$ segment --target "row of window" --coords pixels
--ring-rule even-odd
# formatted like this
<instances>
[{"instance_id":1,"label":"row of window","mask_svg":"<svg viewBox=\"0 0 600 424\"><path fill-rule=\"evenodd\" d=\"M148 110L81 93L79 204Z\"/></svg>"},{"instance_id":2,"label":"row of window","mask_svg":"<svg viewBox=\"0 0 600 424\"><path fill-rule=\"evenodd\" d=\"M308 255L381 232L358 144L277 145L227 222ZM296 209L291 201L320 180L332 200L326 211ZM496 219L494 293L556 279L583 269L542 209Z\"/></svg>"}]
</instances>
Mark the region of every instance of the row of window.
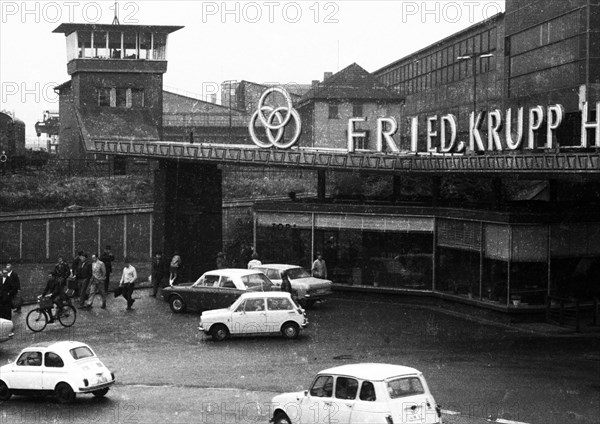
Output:
<instances>
[{"instance_id":1,"label":"row of window","mask_svg":"<svg viewBox=\"0 0 600 424\"><path fill-rule=\"evenodd\" d=\"M476 56L486 53L494 54L497 47L497 41L496 28L492 28L434 52L422 58L409 62L401 63L379 77L386 86L393 86L412 79L416 80L439 72L440 76L430 81L430 86L456 81L473 76L473 61L464 61L457 58L475 55L475 73L481 73L488 72L491 68L493 58L480 58ZM416 85L417 89L427 88L425 83ZM446 75L443 83L442 74Z\"/></svg>"},{"instance_id":2,"label":"row of window","mask_svg":"<svg viewBox=\"0 0 600 424\"><path fill-rule=\"evenodd\" d=\"M167 39L167 34L161 33L157 33L110 31L77 31L67 36L67 43L68 59L83 58L112 58L166 60L165 56Z\"/></svg>"},{"instance_id":3,"label":"row of window","mask_svg":"<svg viewBox=\"0 0 600 424\"><path fill-rule=\"evenodd\" d=\"M310 390L310 395L317 397L334 397L338 399L351 400L355 400L358 393L358 399L365 401L376 401L376 393L373 383L369 381L363 381L360 385L360 393L359 390L359 381L353 378L337 376L334 382L334 377L329 375L320 375L315 379ZM386 383L390 398L393 399L421 394L425 392L419 377L407 377L405 378L397 378Z\"/></svg>"},{"instance_id":4,"label":"row of window","mask_svg":"<svg viewBox=\"0 0 600 424\"><path fill-rule=\"evenodd\" d=\"M144 107L144 90L137 88L118 88L102 87L97 89L97 98L98 106L104 107L131 108L140 108Z\"/></svg>"},{"instance_id":5,"label":"row of window","mask_svg":"<svg viewBox=\"0 0 600 424\"><path fill-rule=\"evenodd\" d=\"M505 55L516 55L578 35L585 30L580 23L585 21L581 18L585 15L583 10L577 10L573 12L536 26L514 35L507 39Z\"/></svg>"}]
</instances>

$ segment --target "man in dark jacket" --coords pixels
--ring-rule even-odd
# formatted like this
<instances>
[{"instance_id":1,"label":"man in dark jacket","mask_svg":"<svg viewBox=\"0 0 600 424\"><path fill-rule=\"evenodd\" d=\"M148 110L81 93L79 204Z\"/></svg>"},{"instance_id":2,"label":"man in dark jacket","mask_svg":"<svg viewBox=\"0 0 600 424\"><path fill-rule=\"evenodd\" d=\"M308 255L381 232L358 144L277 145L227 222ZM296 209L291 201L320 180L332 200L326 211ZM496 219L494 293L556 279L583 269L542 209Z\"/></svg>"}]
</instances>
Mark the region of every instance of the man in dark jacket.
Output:
<instances>
[{"instance_id":1,"label":"man in dark jacket","mask_svg":"<svg viewBox=\"0 0 600 424\"><path fill-rule=\"evenodd\" d=\"M8 271L6 268L2 270L2 274L0 277L0 317L5 319L12 320L12 299L14 295L15 291L12 284L11 280L8 275Z\"/></svg>"},{"instance_id":2,"label":"man in dark jacket","mask_svg":"<svg viewBox=\"0 0 600 424\"><path fill-rule=\"evenodd\" d=\"M11 282L13 289L13 293L11 303L13 303L15 297L19 295L21 290L20 280L18 275L13 269L11 263L7 263L6 268L8 272L8 276ZM14 308L15 313L21 313L21 304Z\"/></svg>"},{"instance_id":3,"label":"man in dark jacket","mask_svg":"<svg viewBox=\"0 0 600 424\"><path fill-rule=\"evenodd\" d=\"M106 245L105 249L100 256L100 261L104 263L106 271L106 276L104 284L105 289L105 293L108 293L110 281L110 276L112 272L112 263L115 259L114 255L111 250L111 245Z\"/></svg>"},{"instance_id":4,"label":"man in dark jacket","mask_svg":"<svg viewBox=\"0 0 600 424\"><path fill-rule=\"evenodd\" d=\"M163 287L166 278L169 271L167 262L163 255L161 251L156 251L152 263L152 276L151 276L153 288L152 297L156 297L158 292L159 287Z\"/></svg>"},{"instance_id":5,"label":"man in dark jacket","mask_svg":"<svg viewBox=\"0 0 600 424\"><path fill-rule=\"evenodd\" d=\"M57 304L57 313L60 313L64 304L64 302L67 299L64 290L64 284L60 282L56 275L53 273L48 273L48 279L44 290L41 296L51 295L50 296L53 302ZM48 310L49 322L50 323L54 322L54 318L52 314L52 309Z\"/></svg>"},{"instance_id":6,"label":"man in dark jacket","mask_svg":"<svg viewBox=\"0 0 600 424\"><path fill-rule=\"evenodd\" d=\"M92 276L92 265L90 261L88 261L88 257L86 253L83 253L80 257L80 259L77 270L75 274L78 283L80 298L80 306L84 306L85 302L87 299L90 280Z\"/></svg>"}]
</instances>

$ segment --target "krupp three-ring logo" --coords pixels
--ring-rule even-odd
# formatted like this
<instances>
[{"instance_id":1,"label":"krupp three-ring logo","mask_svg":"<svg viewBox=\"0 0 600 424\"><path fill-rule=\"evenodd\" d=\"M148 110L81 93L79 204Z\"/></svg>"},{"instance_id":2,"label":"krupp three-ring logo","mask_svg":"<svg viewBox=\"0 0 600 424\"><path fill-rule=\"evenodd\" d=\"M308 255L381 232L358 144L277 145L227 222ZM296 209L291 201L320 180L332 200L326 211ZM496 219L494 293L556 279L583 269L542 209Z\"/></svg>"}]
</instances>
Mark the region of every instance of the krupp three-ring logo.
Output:
<instances>
[{"instance_id":1,"label":"krupp three-ring logo","mask_svg":"<svg viewBox=\"0 0 600 424\"><path fill-rule=\"evenodd\" d=\"M249 132L254 143L261 148L269 148L273 146L282 149L287 149L296 143L300 135L301 127L300 117L297 111L293 108L291 98L289 94L285 89L278 87L272 87L265 91L260 98L257 109L252 116L249 123ZM286 102L286 106L273 107L263 104L270 94L278 92L283 95ZM269 142L262 141L256 136L255 125L257 117L259 118L264 127ZM288 141L284 141L285 128L290 121L292 117L295 122L295 132L293 137ZM286 115L281 115L284 110Z\"/></svg>"}]
</instances>

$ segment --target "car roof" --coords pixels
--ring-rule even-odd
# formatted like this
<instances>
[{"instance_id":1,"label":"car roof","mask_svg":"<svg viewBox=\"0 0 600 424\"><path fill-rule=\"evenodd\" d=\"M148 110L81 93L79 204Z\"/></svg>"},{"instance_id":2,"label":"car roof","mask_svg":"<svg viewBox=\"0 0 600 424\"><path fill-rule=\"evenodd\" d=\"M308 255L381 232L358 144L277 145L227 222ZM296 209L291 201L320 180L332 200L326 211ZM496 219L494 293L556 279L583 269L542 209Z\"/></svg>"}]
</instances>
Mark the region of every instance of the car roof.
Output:
<instances>
[{"instance_id":1,"label":"car roof","mask_svg":"<svg viewBox=\"0 0 600 424\"><path fill-rule=\"evenodd\" d=\"M271 298L291 298L291 296L289 292L276 291L267 291L263 292L259 291L257 292L246 292L241 295L240 298L262 298L266 297Z\"/></svg>"},{"instance_id":2,"label":"car roof","mask_svg":"<svg viewBox=\"0 0 600 424\"><path fill-rule=\"evenodd\" d=\"M25 349L42 349L63 350L67 350L82 346L89 347L85 343L74 341L57 341L53 342L42 342L31 345Z\"/></svg>"},{"instance_id":3,"label":"car roof","mask_svg":"<svg viewBox=\"0 0 600 424\"><path fill-rule=\"evenodd\" d=\"M297 265L281 264L261 264L263 265L255 266L254 269L266 268L282 270L286 269L297 268L301 268L301 267Z\"/></svg>"},{"instance_id":4,"label":"car roof","mask_svg":"<svg viewBox=\"0 0 600 424\"><path fill-rule=\"evenodd\" d=\"M351 364L330 368L319 372L319 374L331 374L353 376L362 380L380 381L399 376L419 374L421 373L416 369L409 367L398 365L375 363L360 363L356 364Z\"/></svg>"},{"instance_id":5,"label":"car roof","mask_svg":"<svg viewBox=\"0 0 600 424\"><path fill-rule=\"evenodd\" d=\"M255 269L244 269L231 268L227 269L220 269L208 271L204 273L204 275L211 274L211 275L228 276L243 276L251 274L262 274L262 271Z\"/></svg>"}]
</instances>

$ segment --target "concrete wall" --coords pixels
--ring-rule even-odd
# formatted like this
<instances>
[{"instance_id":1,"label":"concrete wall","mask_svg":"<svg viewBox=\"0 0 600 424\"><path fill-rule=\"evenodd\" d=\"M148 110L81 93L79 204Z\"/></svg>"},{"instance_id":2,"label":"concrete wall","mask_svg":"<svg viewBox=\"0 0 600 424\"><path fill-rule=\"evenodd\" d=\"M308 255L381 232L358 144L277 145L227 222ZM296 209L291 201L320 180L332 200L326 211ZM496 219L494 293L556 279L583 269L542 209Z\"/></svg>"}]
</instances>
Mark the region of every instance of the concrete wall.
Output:
<instances>
[{"instance_id":1,"label":"concrete wall","mask_svg":"<svg viewBox=\"0 0 600 424\"><path fill-rule=\"evenodd\" d=\"M59 254L69 261L77 251L82 250L90 254L102 251L105 245L111 245L117 261L122 261L126 255L135 261L146 261L151 257L152 205L141 205L134 207L95 208L90 210L65 212L46 212L7 214L0 215L0 264L9 261L32 263L55 263Z\"/></svg>"}]
</instances>

